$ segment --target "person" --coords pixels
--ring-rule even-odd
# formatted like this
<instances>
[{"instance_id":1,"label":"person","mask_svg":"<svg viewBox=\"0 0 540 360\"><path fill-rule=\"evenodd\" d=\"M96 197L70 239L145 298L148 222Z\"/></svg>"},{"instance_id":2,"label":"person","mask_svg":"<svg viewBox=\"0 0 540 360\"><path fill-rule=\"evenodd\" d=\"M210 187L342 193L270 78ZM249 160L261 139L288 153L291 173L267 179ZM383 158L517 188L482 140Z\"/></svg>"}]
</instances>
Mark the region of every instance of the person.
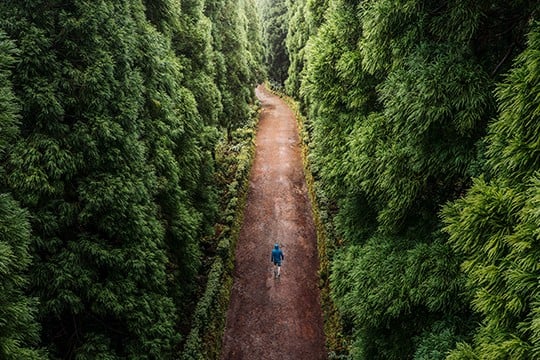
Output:
<instances>
[{"instance_id":1,"label":"person","mask_svg":"<svg viewBox=\"0 0 540 360\"><path fill-rule=\"evenodd\" d=\"M272 251L271 256L271 260L274 265L274 276L276 277L280 277L280 270L282 262L284 258L283 251L279 248L279 244L276 243Z\"/></svg>"}]
</instances>

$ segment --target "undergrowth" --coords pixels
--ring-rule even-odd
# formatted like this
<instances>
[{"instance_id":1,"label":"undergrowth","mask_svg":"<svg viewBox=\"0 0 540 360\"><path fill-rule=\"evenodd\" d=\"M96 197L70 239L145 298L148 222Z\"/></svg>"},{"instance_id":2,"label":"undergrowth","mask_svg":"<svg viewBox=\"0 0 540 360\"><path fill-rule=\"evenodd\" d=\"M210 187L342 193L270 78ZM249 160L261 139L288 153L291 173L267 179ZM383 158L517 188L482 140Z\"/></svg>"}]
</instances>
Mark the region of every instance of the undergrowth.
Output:
<instances>
[{"instance_id":1,"label":"undergrowth","mask_svg":"<svg viewBox=\"0 0 540 360\"><path fill-rule=\"evenodd\" d=\"M232 273L234 266L235 251L240 227L243 219L243 213L249 181L249 176L254 154L255 146L254 139L258 116L257 107L253 106L251 120L246 126L231 132L231 142L224 137L218 144L215 151L216 179L219 189L219 203L220 211L219 220L215 227L215 234L212 239L206 240L205 251L208 257L206 275L206 284L193 314L191 330L186 340L181 356L181 360L202 360L219 358L223 333L226 319L226 313L229 302L232 285Z\"/></svg>"}]
</instances>

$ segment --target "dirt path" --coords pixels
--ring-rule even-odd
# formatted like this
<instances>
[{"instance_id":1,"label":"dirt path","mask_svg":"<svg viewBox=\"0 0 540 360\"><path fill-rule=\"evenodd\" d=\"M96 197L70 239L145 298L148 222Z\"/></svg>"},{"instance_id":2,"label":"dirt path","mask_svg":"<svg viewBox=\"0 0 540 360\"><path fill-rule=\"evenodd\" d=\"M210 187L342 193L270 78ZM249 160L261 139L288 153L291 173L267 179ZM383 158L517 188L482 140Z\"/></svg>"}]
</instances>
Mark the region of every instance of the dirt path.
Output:
<instances>
[{"instance_id":1,"label":"dirt path","mask_svg":"<svg viewBox=\"0 0 540 360\"><path fill-rule=\"evenodd\" d=\"M298 134L294 115L285 103L262 87L258 87L256 93L263 105L256 142L256 154L251 174L244 220L236 250L236 265L233 286L223 341L222 359L270 360L275 359L306 359L313 360L326 358L325 343L317 282L318 261L315 232L303 170ZM280 279L274 279L270 259L271 250L275 242L281 243L285 258Z\"/></svg>"}]
</instances>

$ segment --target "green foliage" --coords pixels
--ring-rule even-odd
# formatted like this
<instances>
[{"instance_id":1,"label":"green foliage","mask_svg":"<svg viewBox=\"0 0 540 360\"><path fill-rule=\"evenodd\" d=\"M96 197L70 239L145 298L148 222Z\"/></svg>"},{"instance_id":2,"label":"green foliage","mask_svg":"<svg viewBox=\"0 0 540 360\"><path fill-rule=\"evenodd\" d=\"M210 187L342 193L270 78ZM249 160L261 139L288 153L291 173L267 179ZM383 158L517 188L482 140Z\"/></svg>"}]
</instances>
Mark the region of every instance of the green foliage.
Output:
<instances>
[{"instance_id":1,"label":"green foliage","mask_svg":"<svg viewBox=\"0 0 540 360\"><path fill-rule=\"evenodd\" d=\"M26 359L45 359L46 355L35 350L39 338L39 327L36 321L36 305L35 300L28 297L23 291L28 286L28 280L25 273L30 264L31 260L28 249L30 234L28 220L28 214L20 208L8 194L0 194L0 274L1 278L0 287L0 357L7 360Z\"/></svg>"},{"instance_id":2,"label":"green foliage","mask_svg":"<svg viewBox=\"0 0 540 360\"><path fill-rule=\"evenodd\" d=\"M517 1L451 1L443 3L418 0L404 2L395 0L376 0L363 2L362 9L363 36L359 46L364 58L362 62L366 70L372 73L379 71L388 71L401 67L404 61L420 42L466 44L473 53L476 59L492 76L507 70L509 66L508 59L518 54L523 42L522 37L528 18L536 5L534 1L523 0Z\"/></svg>"},{"instance_id":3,"label":"green foliage","mask_svg":"<svg viewBox=\"0 0 540 360\"><path fill-rule=\"evenodd\" d=\"M164 34L171 42L171 47L177 57L178 64L182 70L179 74L179 79L182 79L182 84L187 87L194 96L199 114L207 125L215 125L222 110L219 91L214 80L215 72L213 65L213 55L211 33L212 25L209 18L204 13L204 1L200 0L181 1L173 0L161 0L159 1L144 1L148 12L150 8L153 13L158 13L152 18L158 30Z\"/></svg>"},{"instance_id":4,"label":"green foliage","mask_svg":"<svg viewBox=\"0 0 540 360\"><path fill-rule=\"evenodd\" d=\"M281 88L284 86L288 71L289 65L289 57L287 53L286 43L286 39L288 31L288 12L286 0L259 0L259 11L261 15L263 35L263 41L265 45L264 62L267 69L269 79L274 87Z\"/></svg>"},{"instance_id":5,"label":"green foliage","mask_svg":"<svg viewBox=\"0 0 540 360\"><path fill-rule=\"evenodd\" d=\"M489 147L487 156L507 156L507 163L490 165L495 170L509 169L516 177L539 160L534 140L524 148L522 135L534 139L539 130L532 116L521 125L505 124L486 138L486 125L497 113L496 103L517 92L524 93L531 88L530 84L512 85L512 91L494 96L497 78L510 68L511 61L525 46L523 36L536 5L532 1L504 2L451 1L443 2L382 0L364 1L332 0L320 11L313 6L318 1L288 2L290 18L288 40L291 62L288 89L304 101L310 121L308 126L312 139L313 168L328 202L337 236L336 243L344 245L334 258L330 283L335 301L345 320L345 329L352 337L351 356L364 359L442 358L461 341L469 339L477 317L471 315L471 291L460 268L464 253L450 246L438 213L444 204L462 196L471 183L471 178L486 169L484 149L491 138L504 135L500 148ZM534 95L511 101L515 108L533 110L538 102ZM512 221L508 214L517 210L511 207L496 218L495 222ZM530 78L537 63L531 60L530 66L519 76ZM515 130L516 138L509 140L505 128ZM524 155L517 160L510 155L520 151ZM321 19L317 28L311 27L313 19Z\"/></svg>"},{"instance_id":6,"label":"green foliage","mask_svg":"<svg viewBox=\"0 0 540 360\"><path fill-rule=\"evenodd\" d=\"M331 1L329 0L306 0L308 19L309 26L313 29L318 28L325 20L325 14L329 5Z\"/></svg>"},{"instance_id":7,"label":"green foliage","mask_svg":"<svg viewBox=\"0 0 540 360\"><path fill-rule=\"evenodd\" d=\"M500 111L499 118L489 126L487 158L487 177L477 179L465 197L446 207L443 214L452 245L466 257L462 267L468 276L468 287L474 294L473 307L480 314L482 321L471 343L459 346L449 358L492 359L526 359L540 357L538 317L540 310L538 282L540 278L538 267L540 256L540 203L539 150L540 129L538 124L540 85L540 23L533 21L528 39L528 47L515 61L514 68L497 90Z\"/></svg>"},{"instance_id":8,"label":"green foliage","mask_svg":"<svg viewBox=\"0 0 540 360\"><path fill-rule=\"evenodd\" d=\"M256 0L244 0L245 14L245 21L247 25L248 59L248 65L252 73L250 82L254 84L261 84L266 78L266 72L263 65L265 52L262 40L262 26L259 12L256 4Z\"/></svg>"},{"instance_id":9,"label":"green foliage","mask_svg":"<svg viewBox=\"0 0 540 360\"><path fill-rule=\"evenodd\" d=\"M37 307L35 300L24 294L29 284L26 274L31 262L31 257L29 252L30 234L30 228L28 220L28 213L20 208L10 195L3 193L6 189L4 181L5 166L11 152L10 147L19 140L18 122L19 105L13 93L10 77L17 53L14 44L6 38L3 31L0 36L0 169L0 233L0 358L8 360L25 359L45 359L46 355L35 350L39 337L39 326L36 320Z\"/></svg>"},{"instance_id":10,"label":"green foliage","mask_svg":"<svg viewBox=\"0 0 540 360\"><path fill-rule=\"evenodd\" d=\"M467 52L451 46L438 46L420 45L403 66L390 73L386 80L379 87L379 96L384 108L381 116L372 123L381 143L376 146L377 157L366 158L362 153L360 161L354 161L348 176L362 180L362 173L369 174L372 180L368 192L376 196L378 204L384 204L379 213L378 218L381 225L389 229L395 229L413 208L431 206L425 203L443 203L453 190L453 183L460 184L468 171L467 166L475 160L474 144L491 100L488 80L480 67L472 62ZM360 153L371 139L359 136L354 140L354 153Z\"/></svg>"},{"instance_id":11,"label":"green foliage","mask_svg":"<svg viewBox=\"0 0 540 360\"><path fill-rule=\"evenodd\" d=\"M20 107L13 93L12 86L10 79L11 69L14 66L16 51L14 44L6 38L5 32L0 33L0 103L1 107L0 116L0 123L3 125L0 128L0 175L4 176L4 168L6 159L9 153L8 147L12 144L17 141L19 120L18 114Z\"/></svg>"},{"instance_id":12,"label":"green foliage","mask_svg":"<svg viewBox=\"0 0 540 360\"><path fill-rule=\"evenodd\" d=\"M366 337L358 348L353 348L353 352L360 353L367 359L384 358L400 359L403 353L413 351L413 336L421 337L430 328L433 321L449 321L463 306L462 300L455 297L463 285L463 278L460 274L459 261L454 257L450 248L441 241L429 245L420 243L415 246L412 239L394 238L375 236L362 246L351 246L339 252L334 260L331 282L334 298L343 315L353 323L362 324L362 337Z\"/></svg>"},{"instance_id":13,"label":"green foliage","mask_svg":"<svg viewBox=\"0 0 540 360\"><path fill-rule=\"evenodd\" d=\"M304 0L295 1L287 0L287 6L289 17L288 29L285 43L289 59L288 77L285 81L285 89L288 94L296 98L300 97L299 91L305 65L305 48L309 35L306 19L306 8Z\"/></svg>"},{"instance_id":14,"label":"green foliage","mask_svg":"<svg viewBox=\"0 0 540 360\"><path fill-rule=\"evenodd\" d=\"M4 18L2 25L20 44L20 61L14 76L15 92L23 104L21 129L25 137L14 146L10 162L9 183L17 197L31 211L32 219L34 262L31 281L33 292L40 300L40 319L43 328L42 339L53 356L87 358L153 358L170 356L178 337L175 327L177 314L172 299L167 295L165 233L154 201L158 180L154 166L149 157L149 139L143 137L145 129L144 117L145 77L137 67L142 41L139 34L144 33L142 4L130 2L76 2L70 7L53 8L42 1L1 7Z\"/></svg>"},{"instance_id":15,"label":"green foliage","mask_svg":"<svg viewBox=\"0 0 540 360\"><path fill-rule=\"evenodd\" d=\"M416 351L414 355L414 360L439 360L446 359L448 354L455 346L456 341L462 340L462 337L456 335L458 332L456 328L458 324L449 324L441 322L442 323L436 323L424 334L419 337L420 341L416 346Z\"/></svg>"},{"instance_id":16,"label":"green foliage","mask_svg":"<svg viewBox=\"0 0 540 360\"><path fill-rule=\"evenodd\" d=\"M307 55L308 41L315 34L323 22L323 16L329 4L328 0L299 0L297 1L287 0L288 22L288 29L286 39L286 44L289 61L288 76L285 82L285 88L288 94L302 101L300 105L304 106L304 100L300 91L302 79L306 76Z\"/></svg>"},{"instance_id":17,"label":"green foliage","mask_svg":"<svg viewBox=\"0 0 540 360\"><path fill-rule=\"evenodd\" d=\"M225 324L225 317L232 284L232 273L235 249L241 223L245 199L247 192L250 170L254 154L254 131L255 123L251 122L246 126L233 132L231 141L220 140L216 148L216 174L218 186L220 190L220 210L221 215L216 226L218 230L216 234L217 243L214 250L216 255L212 260L204 292L198 301L194 311L192 325L181 354L183 360L218 358L221 345L221 339ZM251 116L255 120L255 113Z\"/></svg>"},{"instance_id":18,"label":"green foliage","mask_svg":"<svg viewBox=\"0 0 540 360\"><path fill-rule=\"evenodd\" d=\"M350 143L347 139L351 136L356 123L364 122L365 113L371 108L377 106L374 88L375 83L373 77L363 72L356 45L360 32L357 11L357 6L344 1L332 3L329 13L328 22L321 27L316 37L309 41L309 62L305 80L302 85L302 90L309 105L309 116L312 122L314 166L322 180L322 184L329 196L338 200L343 197L359 198L365 195L357 186L350 186L347 182L347 173L351 155Z\"/></svg>"},{"instance_id":19,"label":"green foliage","mask_svg":"<svg viewBox=\"0 0 540 360\"><path fill-rule=\"evenodd\" d=\"M204 0L112 1L89 2L76 0L68 3L39 1L0 4L0 29L18 45L17 62L12 74L4 68L12 65L14 49L10 42L0 39L1 118L0 137L0 192L10 192L29 211L29 218L8 195L1 195L3 230L0 245L2 249L1 263L5 268L5 292L6 316L9 326L0 328L0 349L6 358L37 357L42 355L32 349L39 339L39 328L33 319L35 304L22 294L26 279L21 275L30 264L27 246L32 258L29 281L32 296L38 297L42 345L55 358L151 359L175 357L181 344L179 331L189 327L202 265L202 239L212 235L218 211L218 196L215 177L214 151L220 135L219 124L234 138L234 129L252 118L253 85L262 79L262 52L258 20L253 1ZM15 264L10 253L20 254L20 262Z\"/></svg>"},{"instance_id":20,"label":"green foliage","mask_svg":"<svg viewBox=\"0 0 540 360\"><path fill-rule=\"evenodd\" d=\"M214 63L216 74L216 82L221 95L221 102L223 109L219 117L219 124L227 130L229 141L233 130L246 124L250 118L250 110L249 105L254 97L254 86L261 79L260 48L254 44L250 44L249 41L258 41L254 29L258 28L258 18L253 12L253 0L234 1L230 0L215 0L207 2L206 13L212 22L212 35L215 52L214 57Z\"/></svg>"},{"instance_id":21,"label":"green foliage","mask_svg":"<svg viewBox=\"0 0 540 360\"><path fill-rule=\"evenodd\" d=\"M210 223L214 218L212 188L205 189L209 181L205 166L211 160L202 145L202 136L205 128L199 115L193 94L181 84L182 75L180 63L162 33L147 25L141 20L141 27L145 29L140 45L138 64L142 70L143 79L145 84L143 116L146 120L143 125L147 149L148 163L152 164L157 179L154 189L154 199L158 206L159 219L165 231L164 238L167 251L168 284L170 296L174 299L179 319L182 323L187 323L190 319L182 314L188 312L189 297L194 296L195 278L200 268L202 255L199 246L199 240L206 232L202 219L207 218ZM200 207L195 204L201 195L207 197Z\"/></svg>"},{"instance_id":22,"label":"green foliage","mask_svg":"<svg viewBox=\"0 0 540 360\"><path fill-rule=\"evenodd\" d=\"M216 302L220 297L220 289L223 288L223 278L224 274L223 261L219 256L213 263L208 278L205 292L199 301L195 310L194 316L194 320L191 331L187 339L185 347L182 356L182 360L187 360L206 359L205 353L208 345L203 342L203 334L207 326L212 319L216 315L215 311L218 310L218 305Z\"/></svg>"},{"instance_id":23,"label":"green foliage","mask_svg":"<svg viewBox=\"0 0 540 360\"><path fill-rule=\"evenodd\" d=\"M517 58L515 67L507 78L497 89L497 99L501 105L499 120L490 125L488 140L489 144L487 154L491 176L507 178L513 183L526 185L528 180L537 169L540 159L540 151L538 146L540 127L538 120L538 87L540 68L540 37L538 29L538 22L534 22L529 36L527 49Z\"/></svg>"}]
</instances>

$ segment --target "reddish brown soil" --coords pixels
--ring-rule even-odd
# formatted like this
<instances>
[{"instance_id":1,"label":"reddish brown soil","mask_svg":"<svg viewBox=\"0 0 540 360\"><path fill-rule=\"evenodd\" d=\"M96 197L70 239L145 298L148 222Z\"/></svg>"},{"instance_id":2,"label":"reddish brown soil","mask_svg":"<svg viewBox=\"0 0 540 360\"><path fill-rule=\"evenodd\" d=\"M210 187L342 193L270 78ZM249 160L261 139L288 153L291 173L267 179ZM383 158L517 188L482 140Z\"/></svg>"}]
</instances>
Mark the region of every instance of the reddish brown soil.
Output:
<instances>
[{"instance_id":1,"label":"reddish brown soil","mask_svg":"<svg viewBox=\"0 0 540 360\"><path fill-rule=\"evenodd\" d=\"M326 359L325 343L317 277L318 261L315 230L304 176L297 128L294 114L281 99L260 86L255 90L263 106L256 141L256 153L251 174L243 225L241 229L236 251L236 264L232 291L222 349L222 359L308 359ZM281 243L285 258L280 278L274 280L270 258L272 246L275 242Z\"/></svg>"}]
</instances>

